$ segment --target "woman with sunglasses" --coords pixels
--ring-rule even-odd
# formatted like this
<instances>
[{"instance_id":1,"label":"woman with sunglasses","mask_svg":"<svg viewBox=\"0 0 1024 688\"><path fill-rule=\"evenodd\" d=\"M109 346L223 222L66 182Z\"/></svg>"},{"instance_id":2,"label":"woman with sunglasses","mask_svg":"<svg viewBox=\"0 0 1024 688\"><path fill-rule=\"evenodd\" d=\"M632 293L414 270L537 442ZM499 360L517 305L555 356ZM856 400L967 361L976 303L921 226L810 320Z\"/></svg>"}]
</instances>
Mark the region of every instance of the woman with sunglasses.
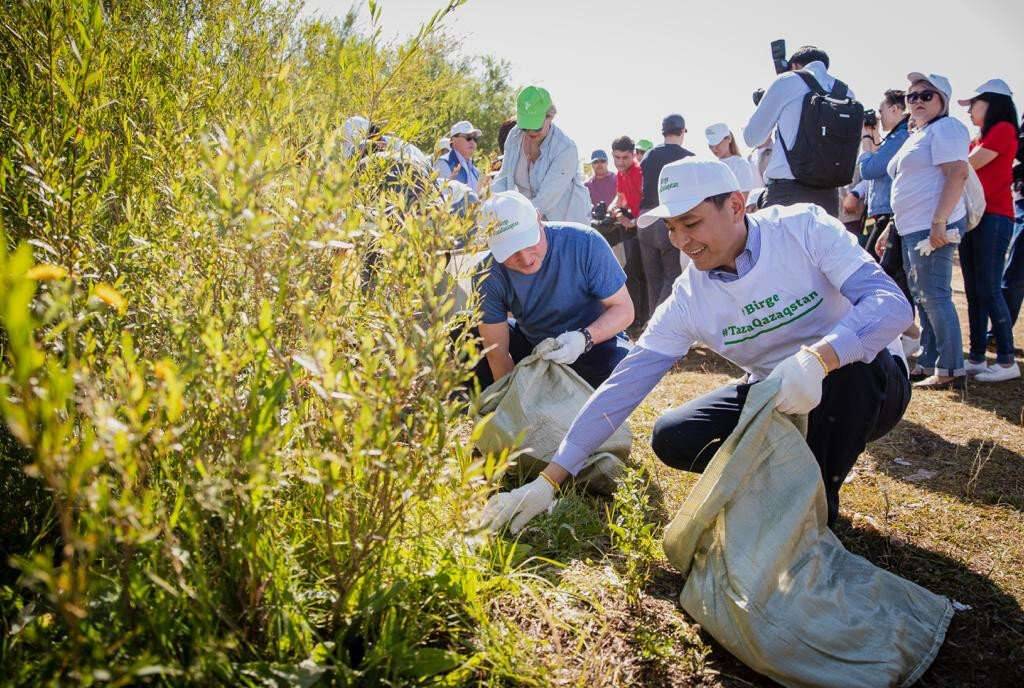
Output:
<instances>
[{"instance_id":1,"label":"woman with sunglasses","mask_svg":"<svg viewBox=\"0 0 1024 688\"><path fill-rule=\"evenodd\" d=\"M590 216L590 204L589 193L584 185L576 144L551 121L557 112L546 89L528 85L518 94L516 125L510 132L506 142L502 165L492 186L494 192L516 190L529 198L545 220L589 224Z\"/></svg>"},{"instance_id":2,"label":"woman with sunglasses","mask_svg":"<svg viewBox=\"0 0 1024 688\"><path fill-rule=\"evenodd\" d=\"M473 162L473 157L476 152L481 131L473 126L469 121L460 121L453 125L450 130L448 140L450 149L445 155L439 156L433 167L441 179L456 181L466 185L475 193L480 193L480 174Z\"/></svg>"},{"instance_id":3,"label":"woman with sunglasses","mask_svg":"<svg viewBox=\"0 0 1024 688\"><path fill-rule=\"evenodd\" d=\"M968 174L969 133L964 125L948 115L952 89L947 79L940 75L914 72L907 76L911 84L906 96L914 131L888 164L887 171L893 180L891 196L895 227L903 242L904 262L911 291L917 303L922 327L922 352L911 374L917 388L963 388L965 374L960 324L952 299L952 266L954 249L966 231L966 208L962 197Z\"/></svg>"},{"instance_id":4,"label":"woman with sunglasses","mask_svg":"<svg viewBox=\"0 0 1024 688\"><path fill-rule=\"evenodd\" d=\"M991 79L978 87L972 97L958 102L968 107L972 123L980 129L980 136L971 142L969 162L976 171L984 191L986 206L981 222L961 241L960 259L968 305L970 342L967 372L980 382L999 382L1019 378L1022 374L1015 360L1011 314L1001 288L1003 268L1014 225L1014 207L1012 195L1013 165L1017 154L1019 133L1017 113L1009 86L1002 79ZM990 319L997 350L996 365L989 367L986 362L988 323Z\"/></svg>"}]
</instances>

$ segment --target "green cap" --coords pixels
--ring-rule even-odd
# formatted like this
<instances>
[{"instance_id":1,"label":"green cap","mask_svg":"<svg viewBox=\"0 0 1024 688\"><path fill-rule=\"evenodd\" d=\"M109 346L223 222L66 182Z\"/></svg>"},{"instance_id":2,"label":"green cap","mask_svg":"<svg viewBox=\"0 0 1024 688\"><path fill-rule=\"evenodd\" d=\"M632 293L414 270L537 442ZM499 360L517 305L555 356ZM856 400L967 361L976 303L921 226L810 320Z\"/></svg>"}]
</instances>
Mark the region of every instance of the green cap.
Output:
<instances>
[{"instance_id":1,"label":"green cap","mask_svg":"<svg viewBox=\"0 0 1024 688\"><path fill-rule=\"evenodd\" d=\"M640 139L635 143L635 148L642 151L646 153L654 147L651 141L646 139Z\"/></svg>"},{"instance_id":2,"label":"green cap","mask_svg":"<svg viewBox=\"0 0 1024 688\"><path fill-rule=\"evenodd\" d=\"M550 96L547 90L533 86L527 86L519 92L517 99L517 126L522 129L540 129L543 125L552 104Z\"/></svg>"}]
</instances>

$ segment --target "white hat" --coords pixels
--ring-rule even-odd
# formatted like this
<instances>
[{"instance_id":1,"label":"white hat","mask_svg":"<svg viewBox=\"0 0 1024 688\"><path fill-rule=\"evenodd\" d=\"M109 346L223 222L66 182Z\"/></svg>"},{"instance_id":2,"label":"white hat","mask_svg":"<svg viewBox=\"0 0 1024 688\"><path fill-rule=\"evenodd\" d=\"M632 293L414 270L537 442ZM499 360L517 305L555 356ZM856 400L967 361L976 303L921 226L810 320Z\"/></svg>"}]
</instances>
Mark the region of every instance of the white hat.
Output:
<instances>
[{"instance_id":1,"label":"white hat","mask_svg":"<svg viewBox=\"0 0 1024 688\"><path fill-rule=\"evenodd\" d=\"M496 192L482 205L481 219L486 222L495 222L498 226L488 235L488 244L492 254L499 263L503 263L520 250L534 246L540 241L541 227L536 210L528 198L517 191Z\"/></svg>"},{"instance_id":2,"label":"white hat","mask_svg":"<svg viewBox=\"0 0 1024 688\"><path fill-rule=\"evenodd\" d=\"M969 105L974 98L985 93L990 93L1004 95L1009 97L1013 95L1012 91L1006 82L1001 79L995 78L987 81L976 88L971 98L958 100L958 103L963 106Z\"/></svg>"},{"instance_id":3,"label":"white hat","mask_svg":"<svg viewBox=\"0 0 1024 688\"><path fill-rule=\"evenodd\" d=\"M461 121L454 124L450 129L449 136L470 136L468 135L479 136L482 134L481 130L477 129L468 121Z\"/></svg>"},{"instance_id":4,"label":"white hat","mask_svg":"<svg viewBox=\"0 0 1024 688\"><path fill-rule=\"evenodd\" d=\"M659 176L658 191L660 204L639 216L637 223L641 229L649 226L659 219L675 217L690 211L706 199L716 195L738 191L739 184L732 170L725 164L717 160L703 160L692 158L685 158L664 166Z\"/></svg>"},{"instance_id":5,"label":"white hat","mask_svg":"<svg viewBox=\"0 0 1024 688\"><path fill-rule=\"evenodd\" d=\"M705 133L709 146L713 146L717 145L727 136L731 134L729 127L724 123L716 123L706 128Z\"/></svg>"},{"instance_id":6,"label":"white hat","mask_svg":"<svg viewBox=\"0 0 1024 688\"><path fill-rule=\"evenodd\" d=\"M948 79L941 75L932 73L926 74L919 72L911 72L906 76L911 85L917 81L924 80L932 84L944 97L947 107L950 103L952 91L951 85Z\"/></svg>"},{"instance_id":7,"label":"white hat","mask_svg":"<svg viewBox=\"0 0 1024 688\"><path fill-rule=\"evenodd\" d=\"M446 151L451 150L450 137L441 137L438 141L436 146L437 150Z\"/></svg>"},{"instance_id":8,"label":"white hat","mask_svg":"<svg viewBox=\"0 0 1024 688\"><path fill-rule=\"evenodd\" d=\"M369 134L370 124L369 120L361 116L351 116L343 124L342 142L343 148L343 158L347 158L353 155L356 149L363 144Z\"/></svg>"}]
</instances>

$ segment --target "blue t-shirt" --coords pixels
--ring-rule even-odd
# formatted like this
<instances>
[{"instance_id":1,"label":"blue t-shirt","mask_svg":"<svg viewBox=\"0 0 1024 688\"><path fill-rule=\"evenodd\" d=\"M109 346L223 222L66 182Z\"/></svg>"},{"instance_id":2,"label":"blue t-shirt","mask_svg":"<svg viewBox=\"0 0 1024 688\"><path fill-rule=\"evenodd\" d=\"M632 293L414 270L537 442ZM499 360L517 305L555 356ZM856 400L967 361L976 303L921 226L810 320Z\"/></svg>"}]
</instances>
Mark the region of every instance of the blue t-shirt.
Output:
<instances>
[{"instance_id":1,"label":"blue t-shirt","mask_svg":"<svg viewBox=\"0 0 1024 688\"><path fill-rule=\"evenodd\" d=\"M604 310L601 301L615 294L625 283L626 277L606 240L595 230L576 223L561 223L545 225L548 248L539 271L529 276L510 270L491 258L489 271L480 284L484 324L505 323L508 311L512 313L527 340L536 345L546 338L555 337L567 331L579 330L593 323Z\"/></svg>"}]
</instances>

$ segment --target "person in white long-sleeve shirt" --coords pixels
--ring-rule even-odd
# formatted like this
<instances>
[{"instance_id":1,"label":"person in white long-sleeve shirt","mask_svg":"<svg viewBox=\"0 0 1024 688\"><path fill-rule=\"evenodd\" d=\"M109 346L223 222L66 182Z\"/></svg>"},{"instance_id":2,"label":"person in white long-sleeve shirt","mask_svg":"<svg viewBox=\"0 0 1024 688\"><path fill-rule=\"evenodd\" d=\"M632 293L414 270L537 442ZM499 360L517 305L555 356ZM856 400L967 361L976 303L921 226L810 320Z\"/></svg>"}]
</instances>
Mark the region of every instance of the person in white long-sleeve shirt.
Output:
<instances>
[{"instance_id":1,"label":"person in white long-sleeve shirt","mask_svg":"<svg viewBox=\"0 0 1024 688\"><path fill-rule=\"evenodd\" d=\"M801 77L792 70L778 76L765 93L743 131L744 140L747 146L755 148L765 143L775 132L787 149L792 149L797 139L804 97L811 90ZM834 188L817 188L806 185L796 180L782 145L776 145L764 173L766 192L763 205L787 205L804 202L820 205L832 216L838 217L838 190ZM790 58L790 69L808 71L825 91L832 91L837 79L828 72L829 58L825 52L812 46L804 46ZM853 97L853 90L847 90L848 97Z\"/></svg>"},{"instance_id":2,"label":"person in white long-sleeve shirt","mask_svg":"<svg viewBox=\"0 0 1024 688\"><path fill-rule=\"evenodd\" d=\"M747 372L744 382L729 384L663 414L655 424L651 442L655 454L670 467L700 472L707 466L720 444L735 429L751 386L767 378L780 382L775 407L785 414L808 415L807 442L820 467L831 525L838 515L839 489L867 442L885 435L897 424L909 402L911 389L898 338L912 318L909 304L899 288L837 220L813 205L774 206L748 216L738 182L729 168L720 161L684 160L666 165L659 178L659 205L639 217L640 226L660 217L667 222L672 243L694 261L675 283L672 295L658 308L638 343L581 409L553 458L535 481L492 497L484 511L483 524L497 529L510 521L513 533L550 506L561 483L578 470L688 350L699 341Z\"/></svg>"}]
</instances>

